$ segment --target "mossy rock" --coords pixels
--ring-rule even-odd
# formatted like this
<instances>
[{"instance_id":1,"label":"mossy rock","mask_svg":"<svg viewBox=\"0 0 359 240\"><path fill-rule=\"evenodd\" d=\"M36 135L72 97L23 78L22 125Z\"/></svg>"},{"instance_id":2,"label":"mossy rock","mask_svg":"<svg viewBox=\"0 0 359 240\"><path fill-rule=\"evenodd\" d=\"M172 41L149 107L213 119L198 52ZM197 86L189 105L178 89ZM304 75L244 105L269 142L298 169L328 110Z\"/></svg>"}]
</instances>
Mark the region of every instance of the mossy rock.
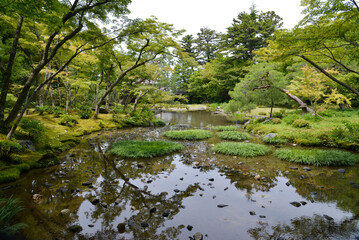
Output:
<instances>
[{"instance_id":1,"label":"mossy rock","mask_svg":"<svg viewBox=\"0 0 359 240\"><path fill-rule=\"evenodd\" d=\"M21 172L21 170L17 168L10 168L8 169L7 169L0 171L0 183L4 183L13 181L17 180L20 176Z\"/></svg>"},{"instance_id":2,"label":"mossy rock","mask_svg":"<svg viewBox=\"0 0 359 240\"><path fill-rule=\"evenodd\" d=\"M350 165L348 166L354 165L359 162L359 156L352 153L340 150L332 150L312 149L308 150L294 149L280 149L273 154L279 159L300 164L304 164L320 166L345 166Z\"/></svg>"},{"instance_id":3,"label":"mossy rock","mask_svg":"<svg viewBox=\"0 0 359 240\"><path fill-rule=\"evenodd\" d=\"M150 158L164 155L183 149L183 145L178 143L171 142L165 141L147 141L131 140L126 141L121 141L114 143L111 147L110 153L116 155L129 158Z\"/></svg>"},{"instance_id":4,"label":"mossy rock","mask_svg":"<svg viewBox=\"0 0 359 240\"><path fill-rule=\"evenodd\" d=\"M210 138L214 135L213 134L211 131L205 130L200 130L197 129L193 130L176 130L168 131L163 133L164 136L172 139L187 140L201 140Z\"/></svg>"},{"instance_id":5,"label":"mossy rock","mask_svg":"<svg viewBox=\"0 0 359 240\"><path fill-rule=\"evenodd\" d=\"M227 155L233 155L245 157L250 157L261 156L265 155L270 152L270 148L264 145L258 144L248 143L228 142L217 143L213 148L212 146L212 151L219 153L221 153Z\"/></svg>"}]
</instances>

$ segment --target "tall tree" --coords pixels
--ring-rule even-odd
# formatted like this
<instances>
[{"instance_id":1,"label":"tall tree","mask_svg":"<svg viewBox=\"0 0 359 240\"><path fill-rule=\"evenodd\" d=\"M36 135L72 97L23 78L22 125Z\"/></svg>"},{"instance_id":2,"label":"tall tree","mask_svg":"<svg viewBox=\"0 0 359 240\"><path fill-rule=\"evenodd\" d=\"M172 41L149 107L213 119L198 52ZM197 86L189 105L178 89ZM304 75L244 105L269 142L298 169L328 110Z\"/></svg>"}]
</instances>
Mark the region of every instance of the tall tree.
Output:
<instances>
[{"instance_id":1,"label":"tall tree","mask_svg":"<svg viewBox=\"0 0 359 240\"><path fill-rule=\"evenodd\" d=\"M202 65L209 62L215 58L218 47L220 36L221 35L214 30L213 30L207 27L203 28L201 28L199 33L197 33L197 37L195 41L196 43L196 59L198 63Z\"/></svg>"}]
</instances>

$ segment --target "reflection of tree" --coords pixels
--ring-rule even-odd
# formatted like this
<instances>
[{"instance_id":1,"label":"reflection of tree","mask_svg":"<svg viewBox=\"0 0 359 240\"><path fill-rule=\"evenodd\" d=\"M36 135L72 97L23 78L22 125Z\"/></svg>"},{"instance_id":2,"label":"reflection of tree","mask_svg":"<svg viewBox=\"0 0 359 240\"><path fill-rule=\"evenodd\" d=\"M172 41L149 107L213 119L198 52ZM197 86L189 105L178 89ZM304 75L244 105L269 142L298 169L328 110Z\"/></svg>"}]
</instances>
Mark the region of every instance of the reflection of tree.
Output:
<instances>
[{"instance_id":1,"label":"reflection of tree","mask_svg":"<svg viewBox=\"0 0 359 240\"><path fill-rule=\"evenodd\" d=\"M259 222L257 227L249 229L248 232L253 239L259 240L263 239L267 240L272 239L311 239L315 240L316 239L320 240L325 239L349 239L352 233L359 230L357 226L358 217L348 218L342 221L337 223L333 220L328 219L326 215L322 216L315 214L312 218L303 216L299 218L292 219L290 225L284 224L280 224L271 227L266 223Z\"/></svg>"},{"instance_id":2,"label":"reflection of tree","mask_svg":"<svg viewBox=\"0 0 359 240\"><path fill-rule=\"evenodd\" d=\"M103 229L95 234L95 239L102 239L108 236L113 236L115 230L112 230L117 226L110 226L116 217L120 216L122 211L131 207L132 211L132 215L125 219L126 229L124 234L131 235L135 239L174 239L178 237L185 226L181 225L176 227L171 227L165 228L165 223L166 219L171 219L179 212L182 207L182 203L183 199L193 195L200 186L197 184L189 185L186 190L181 191L174 195L167 198L164 193L154 194L147 190L146 187L141 188L132 183L128 176L139 178L148 171L153 172L153 169L147 169L146 165L133 171L133 164L123 164L131 161L123 161L120 165L116 165L114 160L104 154L101 149L99 141L97 144L97 149L100 157L104 163L104 167L109 167L109 170L104 170L102 175L104 179L101 186L101 194L96 196L101 196L100 202L117 200L119 204L106 210L98 204L92 215L93 219L103 218ZM120 188L118 184L106 184L107 181L112 181L119 178L124 182ZM140 224L144 222L148 223L148 227L145 228ZM171 213L165 218L162 214L168 211ZM106 192L110 192L112 194L105 195ZM125 169L126 175L121 171ZM117 176L112 176L114 172Z\"/></svg>"}]
</instances>

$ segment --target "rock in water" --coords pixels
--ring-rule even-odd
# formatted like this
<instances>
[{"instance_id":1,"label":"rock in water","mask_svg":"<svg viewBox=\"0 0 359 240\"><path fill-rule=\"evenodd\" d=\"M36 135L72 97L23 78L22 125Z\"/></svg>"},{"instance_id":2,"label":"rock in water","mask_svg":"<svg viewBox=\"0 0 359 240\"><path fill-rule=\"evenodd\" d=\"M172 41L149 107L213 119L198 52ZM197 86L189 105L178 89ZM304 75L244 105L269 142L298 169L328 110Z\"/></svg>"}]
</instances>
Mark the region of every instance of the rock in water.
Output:
<instances>
[{"instance_id":1,"label":"rock in water","mask_svg":"<svg viewBox=\"0 0 359 240\"><path fill-rule=\"evenodd\" d=\"M70 210L68 209L63 209L63 211L62 209L60 213L63 215L65 215L69 214Z\"/></svg>"},{"instance_id":2,"label":"rock in water","mask_svg":"<svg viewBox=\"0 0 359 240\"><path fill-rule=\"evenodd\" d=\"M295 202L290 202L290 204L296 207L300 207L301 205L301 203L297 202L293 201Z\"/></svg>"},{"instance_id":3,"label":"rock in water","mask_svg":"<svg viewBox=\"0 0 359 240\"><path fill-rule=\"evenodd\" d=\"M145 228L150 226L149 225L147 222L146 222L141 222L141 227Z\"/></svg>"},{"instance_id":4,"label":"rock in water","mask_svg":"<svg viewBox=\"0 0 359 240\"><path fill-rule=\"evenodd\" d=\"M219 208L223 208L229 206L225 204L220 204L216 206Z\"/></svg>"},{"instance_id":5,"label":"rock in water","mask_svg":"<svg viewBox=\"0 0 359 240\"><path fill-rule=\"evenodd\" d=\"M69 227L68 230L75 233L81 232L83 229L80 225L73 225Z\"/></svg>"},{"instance_id":6,"label":"rock in water","mask_svg":"<svg viewBox=\"0 0 359 240\"><path fill-rule=\"evenodd\" d=\"M199 232L198 232L194 234L193 237L194 240L203 240L203 235Z\"/></svg>"},{"instance_id":7,"label":"rock in water","mask_svg":"<svg viewBox=\"0 0 359 240\"><path fill-rule=\"evenodd\" d=\"M119 223L117 226L118 232L120 233L124 233L126 229L125 224L123 223Z\"/></svg>"},{"instance_id":8,"label":"rock in water","mask_svg":"<svg viewBox=\"0 0 359 240\"><path fill-rule=\"evenodd\" d=\"M259 175L257 175L253 178L256 180L260 180L261 176Z\"/></svg>"}]
</instances>

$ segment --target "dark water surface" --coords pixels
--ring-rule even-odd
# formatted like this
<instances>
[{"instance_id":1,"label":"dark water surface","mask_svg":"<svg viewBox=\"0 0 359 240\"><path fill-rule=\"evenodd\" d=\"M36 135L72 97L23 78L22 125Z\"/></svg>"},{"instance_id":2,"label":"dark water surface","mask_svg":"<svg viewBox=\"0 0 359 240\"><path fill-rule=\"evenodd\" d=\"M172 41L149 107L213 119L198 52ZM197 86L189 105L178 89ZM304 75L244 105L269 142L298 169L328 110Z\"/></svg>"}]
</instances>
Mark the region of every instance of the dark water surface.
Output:
<instances>
[{"instance_id":1,"label":"dark water surface","mask_svg":"<svg viewBox=\"0 0 359 240\"><path fill-rule=\"evenodd\" d=\"M87 141L67 153L61 166L31 171L16 182L0 186L2 188L9 186L4 192L5 196L13 195L22 201L26 209L22 211L19 220L29 225L21 234L27 239L190 239L197 231L204 235L204 239L358 239L359 235L358 221L359 217L359 189L357 188L359 172L358 166L345 168L345 173L338 172L339 168L311 167L312 171L304 171L302 166L280 161L271 155L254 158L244 158L215 154L209 149L220 140L215 137L205 141L178 141L186 146L182 151L163 157L139 160L116 158L103 154L111 143L123 139L143 139L152 140L163 139L161 132L172 128L177 124L190 124L194 127L204 127L229 124L224 117L216 117L204 112L162 113L160 116L171 125L158 129L140 128L101 132L88 137ZM83 230L78 233L72 233L67 228L74 225L80 225ZM38 204L32 200L33 194L40 194L44 197ZM92 182L92 188L81 184L87 182ZM69 209L68 213L60 214L63 209ZM256 138L252 138L250 142L261 142ZM260 181L253 178L257 175L261 175Z\"/></svg>"}]
</instances>

